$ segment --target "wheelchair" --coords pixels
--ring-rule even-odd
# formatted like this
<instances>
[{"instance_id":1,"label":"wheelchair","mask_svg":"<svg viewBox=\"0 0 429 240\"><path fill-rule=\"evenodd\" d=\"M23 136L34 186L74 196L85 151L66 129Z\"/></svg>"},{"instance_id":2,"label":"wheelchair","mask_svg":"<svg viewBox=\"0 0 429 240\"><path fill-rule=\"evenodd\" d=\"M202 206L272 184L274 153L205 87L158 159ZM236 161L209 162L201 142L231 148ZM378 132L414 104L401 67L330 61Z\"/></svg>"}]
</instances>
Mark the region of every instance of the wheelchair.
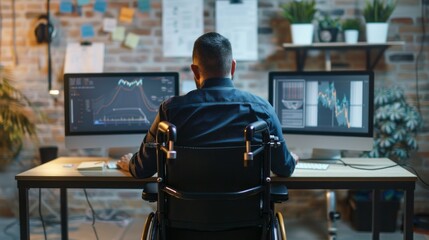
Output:
<instances>
[{"instance_id":1,"label":"wheelchair","mask_svg":"<svg viewBox=\"0 0 429 240\"><path fill-rule=\"evenodd\" d=\"M258 121L247 125L244 131L244 144L240 146L212 147L191 147L175 146L176 138L176 127L172 124L164 121L159 123L156 137L157 147L157 166L158 170L157 183L146 183L141 197L146 201L157 202L157 210L149 214L144 224L141 239L145 240L184 239L201 239L205 240L214 239L273 239L286 240L286 234L282 214L278 212L274 214L274 203L285 202L288 198L287 188L283 185L272 186L270 175L270 166L271 148L277 147L279 143L275 137L270 135L266 122ZM262 137L262 142L255 143L256 136Z\"/></svg>"}]
</instances>

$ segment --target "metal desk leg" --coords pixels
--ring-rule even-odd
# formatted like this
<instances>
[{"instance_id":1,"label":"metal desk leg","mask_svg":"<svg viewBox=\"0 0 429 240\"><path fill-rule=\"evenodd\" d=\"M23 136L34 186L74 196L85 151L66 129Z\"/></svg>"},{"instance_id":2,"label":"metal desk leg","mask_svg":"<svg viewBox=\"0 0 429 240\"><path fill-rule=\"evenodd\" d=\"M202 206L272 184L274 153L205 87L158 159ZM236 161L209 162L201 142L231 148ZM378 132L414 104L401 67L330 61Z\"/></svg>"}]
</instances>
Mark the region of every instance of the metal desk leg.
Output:
<instances>
[{"instance_id":1,"label":"metal desk leg","mask_svg":"<svg viewBox=\"0 0 429 240\"><path fill-rule=\"evenodd\" d=\"M409 189L405 190L405 204L404 223L404 232L403 236L404 240L412 240L413 238L413 221L414 201L414 189Z\"/></svg>"},{"instance_id":2,"label":"metal desk leg","mask_svg":"<svg viewBox=\"0 0 429 240\"><path fill-rule=\"evenodd\" d=\"M28 193L29 189L27 188L21 188L20 186L19 191L19 211L20 221L19 219L20 225L20 239L23 240L29 240L30 238L29 229L30 231L29 224L29 215L28 210L29 212L28 203Z\"/></svg>"},{"instance_id":3,"label":"metal desk leg","mask_svg":"<svg viewBox=\"0 0 429 240\"><path fill-rule=\"evenodd\" d=\"M372 239L375 240L379 240L380 226L380 194L381 194L380 190L376 189L374 191L373 189L372 217Z\"/></svg>"},{"instance_id":4,"label":"metal desk leg","mask_svg":"<svg viewBox=\"0 0 429 240\"><path fill-rule=\"evenodd\" d=\"M68 240L68 216L67 207L68 209L67 202L67 189L65 188L61 188L60 191L60 196L61 214L61 235L63 240Z\"/></svg>"}]
</instances>

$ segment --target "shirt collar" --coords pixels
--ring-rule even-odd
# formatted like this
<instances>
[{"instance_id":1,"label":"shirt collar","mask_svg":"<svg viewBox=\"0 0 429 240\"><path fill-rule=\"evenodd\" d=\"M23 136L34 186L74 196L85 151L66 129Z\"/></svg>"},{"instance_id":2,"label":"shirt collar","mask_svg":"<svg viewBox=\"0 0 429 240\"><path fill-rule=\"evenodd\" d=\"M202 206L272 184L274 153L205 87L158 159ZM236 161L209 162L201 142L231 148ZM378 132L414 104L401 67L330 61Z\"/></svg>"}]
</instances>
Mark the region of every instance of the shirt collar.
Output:
<instances>
[{"instance_id":1,"label":"shirt collar","mask_svg":"<svg viewBox=\"0 0 429 240\"><path fill-rule=\"evenodd\" d=\"M233 84L232 79L230 78L210 78L205 80L203 85L202 88L206 88L223 87L234 87Z\"/></svg>"}]
</instances>

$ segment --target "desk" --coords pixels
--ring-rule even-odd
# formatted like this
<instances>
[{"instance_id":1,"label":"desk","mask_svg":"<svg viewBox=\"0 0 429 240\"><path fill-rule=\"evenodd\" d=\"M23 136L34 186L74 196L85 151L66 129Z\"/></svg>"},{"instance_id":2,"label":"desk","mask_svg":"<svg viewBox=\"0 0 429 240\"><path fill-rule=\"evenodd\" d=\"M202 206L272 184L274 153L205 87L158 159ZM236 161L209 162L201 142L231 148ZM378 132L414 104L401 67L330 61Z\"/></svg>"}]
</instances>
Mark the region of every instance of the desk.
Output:
<instances>
[{"instance_id":1,"label":"desk","mask_svg":"<svg viewBox=\"0 0 429 240\"><path fill-rule=\"evenodd\" d=\"M20 229L21 239L29 239L28 192L29 188L59 188L61 205L61 227L62 239L68 239L67 204L67 188L106 188L141 189L144 182L154 182L156 178L134 179L127 172L107 169L103 171L77 171L76 166L82 161L95 161L106 160L106 158L68 157L61 157L15 176L19 190ZM412 223L414 202L414 190L417 177L403 168L398 166L381 170L371 171L358 170L339 164L331 164L328 170L309 170L297 169L292 176L287 178L272 176L272 182L285 183L289 189L370 189L374 190L373 213L373 239L379 239L379 227L378 223L380 214L378 211L380 190L393 188L405 191L404 238L408 240L413 239ZM348 164L357 164L361 167L373 168L395 164L390 159L351 158L346 158L342 160ZM66 164L74 164L68 168Z\"/></svg>"}]
</instances>

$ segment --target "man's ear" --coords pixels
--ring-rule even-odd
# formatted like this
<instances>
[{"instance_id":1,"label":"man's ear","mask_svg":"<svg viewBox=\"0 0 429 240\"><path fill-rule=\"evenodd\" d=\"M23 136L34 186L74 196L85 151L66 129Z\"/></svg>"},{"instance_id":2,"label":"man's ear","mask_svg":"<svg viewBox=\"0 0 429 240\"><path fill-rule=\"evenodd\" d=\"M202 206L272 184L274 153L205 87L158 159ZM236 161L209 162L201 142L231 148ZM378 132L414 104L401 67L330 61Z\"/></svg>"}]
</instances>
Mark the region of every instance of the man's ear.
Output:
<instances>
[{"instance_id":1,"label":"man's ear","mask_svg":"<svg viewBox=\"0 0 429 240\"><path fill-rule=\"evenodd\" d=\"M233 59L231 65L231 76L232 80L235 72L236 66L236 61L237 60Z\"/></svg>"},{"instance_id":2,"label":"man's ear","mask_svg":"<svg viewBox=\"0 0 429 240\"><path fill-rule=\"evenodd\" d=\"M198 65L192 64L191 65L191 69L195 77L195 78L199 79L200 77L199 69Z\"/></svg>"}]
</instances>

